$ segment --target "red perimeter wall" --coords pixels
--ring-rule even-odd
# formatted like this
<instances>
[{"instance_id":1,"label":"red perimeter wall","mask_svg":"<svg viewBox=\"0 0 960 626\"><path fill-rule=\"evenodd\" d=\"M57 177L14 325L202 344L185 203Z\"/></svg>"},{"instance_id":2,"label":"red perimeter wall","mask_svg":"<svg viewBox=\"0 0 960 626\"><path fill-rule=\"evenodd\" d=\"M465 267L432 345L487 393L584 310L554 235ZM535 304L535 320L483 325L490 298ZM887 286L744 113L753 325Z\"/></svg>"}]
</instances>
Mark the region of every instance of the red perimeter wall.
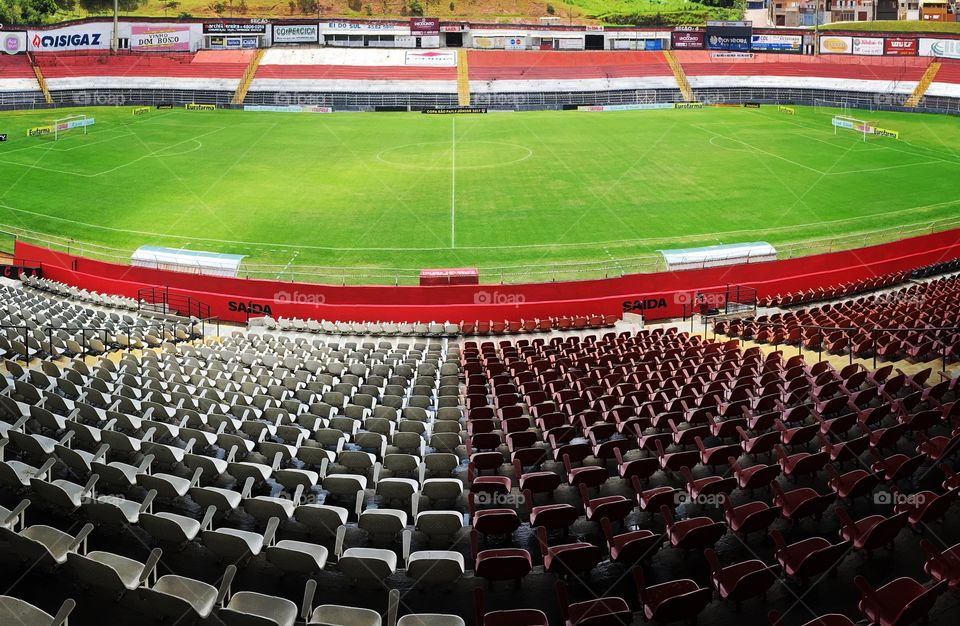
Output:
<instances>
[{"instance_id":1,"label":"red perimeter wall","mask_svg":"<svg viewBox=\"0 0 960 626\"><path fill-rule=\"evenodd\" d=\"M84 258L20 242L16 244L16 257L41 263L44 277L98 292L136 297L138 288L165 286L172 292L210 304L212 316L239 323L267 312L274 317L292 317L347 321L440 321L511 320L585 314L618 314L629 309L650 319L680 317L693 292L723 288L727 283L756 287L760 296L831 285L914 268L960 257L960 228L876 246L786 260L727 267L633 275L602 280L506 285L419 286L343 286L206 276L127 266ZM645 302L645 311L632 306L635 301Z\"/></svg>"}]
</instances>

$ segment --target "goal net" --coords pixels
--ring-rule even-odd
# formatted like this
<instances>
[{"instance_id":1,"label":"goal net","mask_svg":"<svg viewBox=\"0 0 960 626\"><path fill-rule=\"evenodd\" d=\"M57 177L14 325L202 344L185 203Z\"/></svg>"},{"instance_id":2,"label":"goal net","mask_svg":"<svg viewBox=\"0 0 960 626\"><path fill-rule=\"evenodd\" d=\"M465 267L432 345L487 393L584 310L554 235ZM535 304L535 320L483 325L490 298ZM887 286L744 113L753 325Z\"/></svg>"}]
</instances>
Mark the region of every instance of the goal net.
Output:
<instances>
[{"instance_id":1,"label":"goal net","mask_svg":"<svg viewBox=\"0 0 960 626\"><path fill-rule=\"evenodd\" d=\"M832 119L832 125L834 129L834 134L837 135L840 130L849 130L862 134L862 140L866 141L868 135L872 135L874 130L871 124L867 121L843 115L835 115Z\"/></svg>"},{"instance_id":2,"label":"goal net","mask_svg":"<svg viewBox=\"0 0 960 626\"><path fill-rule=\"evenodd\" d=\"M838 110L841 115L850 115L851 111L851 107L847 102L839 100L835 101L820 99L814 99L814 106L815 112L819 114L826 113L835 114Z\"/></svg>"},{"instance_id":3,"label":"goal net","mask_svg":"<svg viewBox=\"0 0 960 626\"><path fill-rule=\"evenodd\" d=\"M85 136L87 133L87 128L93 125L95 121L93 117L83 114L77 114L54 120L53 129L54 140L59 140L66 133L76 130L80 130Z\"/></svg>"}]
</instances>

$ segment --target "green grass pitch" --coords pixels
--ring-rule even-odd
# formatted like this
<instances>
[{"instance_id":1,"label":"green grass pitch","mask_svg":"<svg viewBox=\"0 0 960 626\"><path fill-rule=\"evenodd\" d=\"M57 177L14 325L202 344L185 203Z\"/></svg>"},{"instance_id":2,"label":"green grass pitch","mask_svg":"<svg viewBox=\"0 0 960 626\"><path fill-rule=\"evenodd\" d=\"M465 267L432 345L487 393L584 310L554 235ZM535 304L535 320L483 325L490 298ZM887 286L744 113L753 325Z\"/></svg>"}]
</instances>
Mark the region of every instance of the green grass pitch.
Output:
<instances>
[{"instance_id":1,"label":"green grass pitch","mask_svg":"<svg viewBox=\"0 0 960 626\"><path fill-rule=\"evenodd\" d=\"M801 107L793 117L766 106L760 109L721 108L617 112L540 112L455 116L390 113L301 114L233 111L200 112L155 110L134 118L130 107L0 113L0 131L10 138L0 145L0 229L28 231L74 240L71 249L98 256L147 244L245 254L249 264L270 265L260 276L334 281L338 272L307 267L350 267L348 281L390 281L392 275L425 267L478 266L485 281L507 280L550 280L564 264L605 263L561 278L590 277L641 266L630 260L663 248L763 240L779 245L812 239L811 252L830 248L829 239L895 227L915 227L957 217L960 204L960 123L948 116L854 111L850 114L901 133L900 141L833 130L829 120L835 111ZM26 137L26 129L78 111L97 118L86 136L75 130L60 140Z\"/></svg>"}]
</instances>

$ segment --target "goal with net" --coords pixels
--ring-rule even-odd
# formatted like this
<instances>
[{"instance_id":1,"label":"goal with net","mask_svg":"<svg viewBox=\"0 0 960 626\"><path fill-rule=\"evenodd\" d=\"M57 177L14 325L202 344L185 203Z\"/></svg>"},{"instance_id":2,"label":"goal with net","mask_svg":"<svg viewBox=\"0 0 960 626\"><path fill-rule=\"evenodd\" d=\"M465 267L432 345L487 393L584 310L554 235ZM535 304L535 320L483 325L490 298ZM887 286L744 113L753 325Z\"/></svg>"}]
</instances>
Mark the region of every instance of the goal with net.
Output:
<instances>
[{"instance_id":1,"label":"goal with net","mask_svg":"<svg viewBox=\"0 0 960 626\"><path fill-rule=\"evenodd\" d=\"M54 120L51 124L28 129L27 135L31 137L51 137L55 140L61 139L65 133L77 130L81 131L86 136L88 127L92 126L95 121L93 117L83 114L77 114Z\"/></svg>"},{"instance_id":2,"label":"goal with net","mask_svg":"<svg viewBox=\"0 0 960 626\"><path fill-rule=\"evenodd\" d=\"M869 122L859 119L843 115L835 115L832 119L832 125L834 129L834 134L837 135L839 130L850 130L856 132L861 133L863 141L866 141L868 135L873 134L873 128Z\"/></svg>"}]
</instances>

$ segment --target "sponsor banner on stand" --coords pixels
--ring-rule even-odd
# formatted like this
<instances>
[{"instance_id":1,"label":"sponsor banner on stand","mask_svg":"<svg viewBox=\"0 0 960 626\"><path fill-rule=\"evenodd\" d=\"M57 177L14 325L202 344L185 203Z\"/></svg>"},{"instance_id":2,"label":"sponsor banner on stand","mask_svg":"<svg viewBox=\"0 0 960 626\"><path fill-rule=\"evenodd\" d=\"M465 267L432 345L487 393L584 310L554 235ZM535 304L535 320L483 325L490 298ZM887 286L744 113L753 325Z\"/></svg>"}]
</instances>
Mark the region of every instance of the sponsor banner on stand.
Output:
<instances>
[{"instance_id":1,"label":"sponsor banner on stand","mask_svg":"<svg viewBox=\"0 0 960 626\"><path fill-rule=\"evenodd\" d=\"M409 25L410 27L410 34L415 36L432 35L439 35L440 31L440 22L439 18L431 17L415 17L410 19Z\"/></svg>"},{"instance_id":2,"label":"sponsor banner on stand","mask_svg":"<svg viewBox=\"0 0 960 626\"><path fill-rule=\"evenodd\" d=\"M852 37L848 36L820 36L820 52L823 54L850 54L853 46Z\"/></svg>"},{"instance_id":3,"label":"sponsor banner on stand","mask_svg":"<svg viewBox=\"0 0 960 626\"><path fill-rule=\"evenodd\" d=\"M757 102L746 102L741 105L745 108L752 108L757 109L761 108L761 104Z\"/></svg>"},{"instance_id":4,"label":"sponsor banner on stand","mask_svg":"<svg viewBox=\"0 0 960 626\"><path fill-rule=\"evenodd\" d=\"M27 50L32 51L65 51L87 49L110 49L112 34L112 23L91 23L44 30L28 30L28 43Z\"/></svg>"},{"instance_id":5,"label":"sponsor banner on stand","mask_svg":"<svg viewBox=\"0 0 960 626\"><path fill-rule=\"evenodd\" d=\"M580 38L559 38L555 40L557 50L583 50L585 47L585 40Z\"/></svg>"},{"instance_id":6,"label":"sponsor banner on stand","mask_svg":"<svg viewBox=\"0 0 960 626\"><path fill-rule=\"evenodd\" d=\"M854 123L852 120L844 119L832 118L832 125L839 128L850 129L854 129Z\"/></svg>"},{"instance_id":7,"label":"sponsor banner on stand","mask_svg":"<svg viewBox=\"0 0 960 626\"><path fill-rule=\"evenodd\" d=\"M250 112L278 112L301 113L301 105L288 105L284 106L280 105L244 105L242 110Z\"/></svg>"},{"instance_id":8,"label":"sponsor banner on stand","mask_svg":"<svg viewBox=\"0 0 960 626\"><path fill-rule=\"evenodd\" d=\"M700 102L685 102L683 103L674 103L672 108L679 109L704 109L704 104Z\"/></svg>"},{"instance_id":9,"label":"sponsor banner on stand","mask_svg":"<svg viewBox=\"0 0 960 626\"><path fill-rule=\"evenodd\" d=\"M130 49L137 51L189 51L191 47L191 35L189 26L171 25L163 26L145 25L131 24Z\"/></svg>"},{"instance_id":10,"label":"sponsor banner on stand","mask_svg":"<svg viewBox=\"0 0 960 626\"><path fill-rule=\"evenodd\" d=\"M215 22L213 23L203 23L203 32L206 34L222 34L226 35L243 34L266 34L268 23L235 23Z\"/></svg>"},{"instance_id":11,"label":"sponsor banner on stand","mask_svg":"<svg viewBox=\"0 0 960 626\"><path fill-rule=\"evenodd\" d=\"M613 111L642 110L673 109L674 103L640 103L636 104L593 105L578 106L577 110L594 112Z\"/></svg>"},{"instance_id":12,"label":"sponsor banner on stand","mask_svg":"<svg viewBox=\"0 0 960 626\"><path fill-rule=\"evenodd\" d=\"M274 24L272 27L272 43L317 43L319 39L319 24L289 25Z\"/></svg>"},{"instance_id":13,"label":"sponsor banner on stand","mask_svg":"<svg viewBox=\"0 0 960 626\"><path fill-rule=\"evenodd\" d=\"M795 108L788 106L778 105L778 112L783 113L790 115L795 115L796 113Z\"/></svg>"},{"instance_id":14,"label":"sponsor banner on stand","mask_svg":"<svg viewBox=\"0 0 960 626\"><path fill-rule=\"evenodd\" d=\"M457 59L456 52L448 50L440 51L416 51L410 50L405 52L405 58L404 63L408 66L424 66L447 67L452 67L457 65Z\"/></svg>"},{"instance_id":15,"label":"sponsor banner on stand","mask_svg":"<svg viewBox=\"0 0 960 626\"><path fill-rule=\"evenodd\" d=\"M919 54L922 56L929 56L952 59L960 59L960 40L921 38L919 42Z\"/></svg>"},{"instance_id":16,"label":"sponsor banner on stand","mask_svg":"<svg viewBox=\"0 0 960 626\"><path fill-rule=\"evenodd\" d=\"M170 110L174 109L174 104L170 103L161 103L156 105L156 109L161 110Z\"/></svg>"},{"instance_id":17,"label":"sponsor banner on stand","mask_svg":"<svg viewBox=\"0 0 960 626\"><path fill-rule=\"evenodd\" d=\"M4 31L0 33L0 40L2 40L3 52L10 55L21 53L27 51L27 33L24 31Z\"/></svg>"},{"instance_id":18,"label":"sponsor banner on stand","mask_svg":"<svg viewBox=\"0 0 960 626\"><path fill-rule=\"evenodd\" d=\"M879 56L884 54L884 39L879 37L852 37L852 53L858 55Z\"/></svg>"},{"instance_id":19,"label":"sponsor banner on stand","mask_svg":"<svg viewBox=\"0 0 960 626\"><path fill-rule=\"evenodd\" d=\"M888 129L878 128L874 128L872 133L876 136L887 137L895 139L899 139L899 132L894 130Z\"/></svg>"},{"instance_id":20,"label":"sponsor banner on stand","mask_svg":"<svg viewBox=\"0 0 960 626\"><path fill-rule=\"evenodd\" d=\"M186 110L191 111L212 111L217 109L216 105L212 104L205 104L189 103L184 105Z\"/></svg>"},{"instance_id":21,"label":"sponsor banner on stand","mask_svg":"<svg viewBox=\"0 0 960 626\"><path fill-rule=\"evenodd\" d=\"M330 113L334 110L330 107L314 106L292 105L244 105L243 110L249 112L266 112L289 113Z\"/></svg>"},{"instance_id":22,"label":"sponsor banner on stand","mask_svg":"<svg viewBox=\"0 0 960 626\"><path fill-rule=\"evenodd\" d=\"M487 108L483 107L454 107L450 108L430 108L421 110L423 114L483 114L487 113Z\"/></svg>"},{"instance_id":23,"label":"sponsor banner on stand","mask_svg":"<svg viewBox=\"0 0 960 626\"><path fill-rule=\"evenodd\" d=\"M918 47L918 40L911 38L897 38L889 37L885 39L884 48L884 54L894 56L913 56L917 55Z\"/></svg>"},{"instance_id":24,"label":"sponsor banner on stand","mask_svg":"<svg viewBox=\"0 0 960 626\"><path fill-rule=\"evenodd\" d=\"M61 122L55 125L55 129L59 131L90 126L94 125L95 119L91 117L85 117Z\"/></svg>"},{"instance_id":25,"label":"sponsor banner on stand","mask_svg":"<svg viewBox=\"0 0 960 626\"><path fill-rule=\"evenodd\" d=\"M27 136L30 137L49 135L54 133L54 125L45 125L31 128L27 130Z\"/></svg>"},{"instance_id":26,"label":"sponsor banner on stand","mask_svg":"<svg viewBox=\"0 0 960 626\"><path fill-rule=\"evenodd\" d=\"M716 59L740 58L749 59L754 57L753 53L747 52L711 52L711 58Z\"/></svg>"},{"instance_id":27,"label":"sponsor banner on stand","mask_svg":"<svg viewBox=\"0 0 960 626\"><path fill-rule=\"evenodd\" d=\"M140 116L149 113L151 109L148 107L137 107L132 110L133 116Z\"/></svg>"},{"instance_id":28,"label":"sponsor banner on stand","mask_svg":"<svg viewBox=\"0 0 960 626\"><path fill-rule=\"evenodd\" d=\"M671 35L671 49L701 49L705 47L705 33L702 31L674 31Z\"/></svg>"},{"instance_id":29,"label":"sponsor banner on stand","mask_svg":"<svg viewBox=\"0 0 960 626\"><path fill-rule=\"evenodd\" d=\"M784 52L800 53L802 49L802 35L761 35L753 34L751 40L751 49L759 51Z\"/></svg>"},{"instance_id":30,"label":"sponsor banner on stand","mask_svg":"<svg viewBox=\"0 0 960 626\"><path fill-rule=\"evenodd\" d=\"M717 50L750 51L752 36L752 22L738 22L708 21L706 25L706 42L708 48Z\"/></svg>"}]
</instances>

